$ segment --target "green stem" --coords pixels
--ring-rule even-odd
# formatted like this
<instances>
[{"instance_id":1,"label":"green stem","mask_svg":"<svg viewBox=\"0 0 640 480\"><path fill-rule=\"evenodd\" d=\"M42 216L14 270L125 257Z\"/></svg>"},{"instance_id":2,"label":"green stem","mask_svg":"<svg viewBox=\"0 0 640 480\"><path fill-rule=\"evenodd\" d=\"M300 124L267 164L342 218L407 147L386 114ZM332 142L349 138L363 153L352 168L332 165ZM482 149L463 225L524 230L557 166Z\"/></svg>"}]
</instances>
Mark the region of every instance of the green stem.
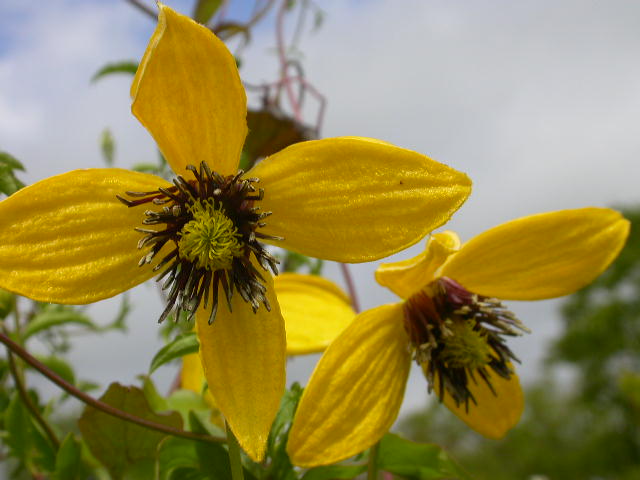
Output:
<instances>
[{"instance_id":1,"label":"green stem","mask_svg":"<svg viewBox=\"0 0 640 480\"><path fill-rule=\"evenodd\" d=\"M18 369L13 355L10 349L7 348L9 367L17 390L23 402L32 416L40 426L47 436L50 442L57 452L59 448L60 444L59 440L51 427L41 414L37 407L32 402L25 385L21 373Z\"/></svg>"},{"instance_id":2,"label":"green stem","mask_svg":"<svg viewBox=\"0 0 640 480\"><path fill-rule=\"evenodd\" d=\"M171 435L204 442L215 443L225 443L224 437L220 437L193 433L151 421L131 414L100 401L90 396L78 389L73 385L67 382L31 355L23 348L8 337L5 333L0 332L0 342L4 344L14 353L31 366L68 393L83 402L107 414L141 426L150 429Z\"/></svg>"},{"instance_id":3,"label":"green stem","mask_svg":"<svg viewBox=\"0 0 640 480\"><path fill-rule=\"evenodd\" d=\"M226 423L227 438L228 450L231 468L232 480L244 480L243 471L240 452L240 447L228 423Z\"/></svg>"},{"instance_id":4,"label":"green stem","mask_svg":"<svg viewBox=\"0 0 640 480\"><path fill-rule=\"evenodd\" d=\"M378 476L378 457L379 443L376 443L370 448L369 455L368 465L367 480L377 480Z\"/></svg>"}]
</instances>

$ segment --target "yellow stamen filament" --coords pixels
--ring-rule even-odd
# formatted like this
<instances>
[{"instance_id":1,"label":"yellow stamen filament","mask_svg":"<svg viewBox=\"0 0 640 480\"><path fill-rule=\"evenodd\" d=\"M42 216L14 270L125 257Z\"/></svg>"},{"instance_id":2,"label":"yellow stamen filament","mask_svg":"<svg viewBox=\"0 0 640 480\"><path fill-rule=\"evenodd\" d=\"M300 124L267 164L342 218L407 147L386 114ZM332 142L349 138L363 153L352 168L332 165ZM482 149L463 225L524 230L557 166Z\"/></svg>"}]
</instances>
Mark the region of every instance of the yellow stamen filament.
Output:
<instances>
[{"instance_id":1,"label":"yellow stamen filament","mask_svg":"<svg viewBox=\"0 0 640 480\"><path fill-rule=\"evenodd\" d=\"M243 246L241 242L241 237L232 221L226 215L222 206L215 207L213 199L203 201L196 201L189 209L194 218L184 226L180 234L181 238L178 243L179 255L196 264L197 268L203 268L213 271L220 269L231 269L233 257L239 257L243 255Z\"/></svg>"}]
</instances>

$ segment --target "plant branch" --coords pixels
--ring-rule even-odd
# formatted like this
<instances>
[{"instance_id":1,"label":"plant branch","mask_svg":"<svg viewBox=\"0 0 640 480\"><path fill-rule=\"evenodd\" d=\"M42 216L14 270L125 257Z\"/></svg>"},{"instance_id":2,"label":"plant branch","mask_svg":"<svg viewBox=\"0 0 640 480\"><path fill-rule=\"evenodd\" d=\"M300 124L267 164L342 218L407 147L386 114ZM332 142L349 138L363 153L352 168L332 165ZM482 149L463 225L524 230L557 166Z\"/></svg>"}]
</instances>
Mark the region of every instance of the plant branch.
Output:
<instances>
[{"instance_id":1,"label":"plant branch","mask_svg":"<svg viewBox=\"0 0 640 480\"><path fill-rule=\"evenodd\" d=\"M287 7L287 0L283 0L277 16L276 31L276 38L278 54L281 68L281 80L283 83L296 121L302 122L302 114L298 103L295 97L291 83L288 74L288 70L289 64L286 56L284 36L284 17Z\"/></svg>"},{"instance_id":2,"label":"plant branch","mask_svg":"<svg viewBox=\"0 0 640 480\"><path fill-rule=\"evenodd\" d=\"M33 403L28 393L25 385L18 369L13 355L10 348L7 346L7 350L9 366L15 385L23 402L33 417L43 430L56 451L60 448L60 444L59 440L51 427L41 414L37 407Z\"/></svg>"},{"instance_id":3,"label":"plant branch","mask_svg":"<svg viewBox=\"0 0 640 480\"><path fill-rule=\"evenodd\" d=\"M71 395L83 402L107 414L152 430L184 438L211 443L223 443L227 440L223 437L219 437L199 434L175 428L141 418L107 404L88 395L63 379L40 362L19 345L12 340L6 335L0 332L0 341L23 360L50 380Z\"/></svg>"},{"instance_id":4,"label":"plant branch","mask_svg":"<svg viewBox=\"0 0 640 480\"><path fill-rule=\"evenodd\" d=\"M348 265L344 263L340 263L341 270L344 278L351 301L354 310L358 313L360 312L360 307L357 294L351 273Z\"/></svg>"},{"instance_id":5,"label":"plant branch","mask_svg":"<svg viewBox=\"0 0 640 480\"><path fill-rule=\"evenodd\" d=\"M127 2L134 6L144 13L151 17L151 18L156 19L158 15L156 11L150 7L146 5L139 0L127 0Z\"/></svg>"}]
</instances>

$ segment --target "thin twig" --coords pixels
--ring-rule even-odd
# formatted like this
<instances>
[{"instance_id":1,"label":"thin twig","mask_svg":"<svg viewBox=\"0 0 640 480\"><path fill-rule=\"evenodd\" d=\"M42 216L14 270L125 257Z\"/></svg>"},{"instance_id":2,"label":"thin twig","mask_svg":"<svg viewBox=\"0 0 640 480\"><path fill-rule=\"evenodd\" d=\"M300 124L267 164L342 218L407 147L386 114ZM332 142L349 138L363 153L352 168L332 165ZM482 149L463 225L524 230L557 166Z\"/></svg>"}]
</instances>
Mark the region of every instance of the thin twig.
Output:
<instances>
[{"instance_id":1,"label":"thin twig","mask_svg":"<svg viewBox=\"0 0 640 480\"><path fill-rule=\"evenodd\" d=\"M354 283L348 265L343 263L340 263L341 268L344 279L346 283L349 295L350 296L352 305L357 314L360 312L360 307Z\"/></svg>"},{"instance_id":2,"label":"thin twig","mask_svg":"<svg viewBox=\"0 0 640 480\"><path fill-rule=\"evenodd\" d=\"M158 16L158 13L152 8L144 4L142 1L138 0L126 0L126 1L140 10L155 20Z\"/></svg>"},{"instance_id":3,"label":"thin twig","mask_svg":"<svg viewBox=\"0 0 640 480\"><path fill-rule=\"evenodd\" d=\"M0 332L0 341L4 344L12 351L35 369L61 388L84 403L89 405L107 414L141 426L150 429L171 435L204 442L215 443L226 443L226 438L199 434L175 428L148 420L131 414L100 401L88 395L67 382L40 362L19 345L13 341L6 335Z\"/></svg>"},{"instance_id":4,"label":"thin twig","mask_svg":"<svg viewBox=\"0 0 640 480\"><path fill-rule=\"evenodd\" d=\"M291 83L288 76L288 63L286 54L283 29L284 31L284 16L286 12L287 4L287 0L283 0L277 16L276 29L276 37L277 47L281 69L281 80L284 86L295 118L298 122L302 122L302 116L301 111L295 97Z\"/></svg>"},{"instance_id":5,"label":"thin twig","mask_svg":"<svg viewBox=\"0 0 640 480\"><path fill-rule=\"evenodd\" d=\"M7 351L10 370L16 387L22 400L32 416L37 422L46 434L50 442L54 447L56 451L60 448L60 444L59 440L51 427L41 414L30 398L25 385L18 371L15 360L10 348L7 347Z\"/></svg>"}]
</instances>

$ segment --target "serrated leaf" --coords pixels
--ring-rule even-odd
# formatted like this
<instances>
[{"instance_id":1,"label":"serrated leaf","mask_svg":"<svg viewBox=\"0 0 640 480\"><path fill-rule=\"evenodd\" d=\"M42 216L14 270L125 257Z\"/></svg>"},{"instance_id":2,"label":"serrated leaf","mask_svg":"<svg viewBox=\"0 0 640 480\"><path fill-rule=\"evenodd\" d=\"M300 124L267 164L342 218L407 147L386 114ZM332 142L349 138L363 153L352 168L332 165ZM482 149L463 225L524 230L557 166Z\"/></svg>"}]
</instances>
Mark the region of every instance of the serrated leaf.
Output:
<instances>
[{"instance_id":1,"label":"serrated leaf","mask_svg":"<svg viewBox=\"0 0 640 480\"><path fill-rule=\"evenodd\" d=\"M55 326L70 324L82 325L92 329L95 328L90 319L85 315L75 310L71 307L65 306L55 306L52 308L46 308L34 316L34 317L27 325L23 333L23 339L25 340L39 332Z\"/></svg>"},{"instance_id":2,"label":"serrated leaf","mask_svg":"<svg viewBox=\"0 0 640 480\"><path fill-rule=\"evenodd\" d=\"M381 440L378 453L378 465L380 469L413 480L460 479L468 480L472 478L460 467L456 464L440 446L433 444L422 444L411 441L394 434L388 433Z\"/></svg>"},{"instance_id":3,"label":"serrated leaf","mask_svg":"<svg viewBox=\"0 0 640 480\"><path fill-rule=\"evenodd\" d=\"M364 472L367 470L367 465L333 465L327 466L318 467L308 470L303 476L301 480L322 480L345 479L351 479Z\"/></svg>"},{"instance_id":4,"label":"serrated leaf","mask_svg":"<svg viewBox=\"0 0 640 480\"><path fill-rule=\"evenodd\" d=\"M218 10L222 3L222 0L198 0L194 8L194 12L193 19L200 23L205 24L213 17Z\"/></svg>"},{"instance_id":5,"label":"serrated leaf","mask_svg":"<svg viewBox=\"0 0 640 480\"><path fill-rule=\"evenodd\" d=\"M61 358L56 356L47 356L35 355L36 358L47 367L69 383L75 386L75 375L73 369L70 364Z\"/></svg>"},{"instance_id":6,"label":"serrated leaf","mask_svg":"<svg viewBox=\"0 0 640 480\"><path fill-rule=\"evenodd\" d=\"M91 407L86 407L78 423L84 439L93 455L101 461L115 479L122 479L125 472L128 467L146 459L155 459L157 445L166 435L162 433L150 430L126 421L113 417ZM113 382L105 393L99 400L139 417L176 428L182 428L182 421L179 414L175 412L157 414L153 412L141 389L134 387L126 387Z\"/></svg>"},{"instance_id":7,"label":"serrated leaf","mask_svg":"<svg viewBox=\"0 0 640 480\"><path fill-rule=\"evenodd\" d=\"M0 166L6 167L12 170L17 170L26 171L22 163L18 161L15 157L6 152L0 151Z\"/></svg>"},{"instance_id":8,"label":"serrated leaf","mask_svg":"<svg viewBox=\"0 0 640 480\"><path fill-rule=\"evenodd\" d=\"M73 434L69 433L62 442L56 456L55 463L55 469L52 476L52 480L73 480L82 478L81 444L75 438Z\"/></svg>"},{"instance_id":9,"label":"serrated leaf","mask_svg":"<svg viewBox=\"0 0 640 480\"><path fill-rule=\"evenodd\" d=\"M199 343L195 332L186 332L179 335L172 341L159 350L152 360L149 370L149 374L153 373L157 368L175 359L180 358L185 355L198 352L199 347Z\"/></svg>"},{"instance_id":10,"label":"serrated leaf","mask_svg":"<svg viewBox=\"0 0 640 480\"><path fill-rule=\"evenodd\" d=\"M123 73L128 74L135 75L138 67L138 62L134 61L121 61L107 64L100 69L95 73L91 79L92 84L93 83L102 78L108 75L119 73Z\"/></svg>"}]
</instances>

